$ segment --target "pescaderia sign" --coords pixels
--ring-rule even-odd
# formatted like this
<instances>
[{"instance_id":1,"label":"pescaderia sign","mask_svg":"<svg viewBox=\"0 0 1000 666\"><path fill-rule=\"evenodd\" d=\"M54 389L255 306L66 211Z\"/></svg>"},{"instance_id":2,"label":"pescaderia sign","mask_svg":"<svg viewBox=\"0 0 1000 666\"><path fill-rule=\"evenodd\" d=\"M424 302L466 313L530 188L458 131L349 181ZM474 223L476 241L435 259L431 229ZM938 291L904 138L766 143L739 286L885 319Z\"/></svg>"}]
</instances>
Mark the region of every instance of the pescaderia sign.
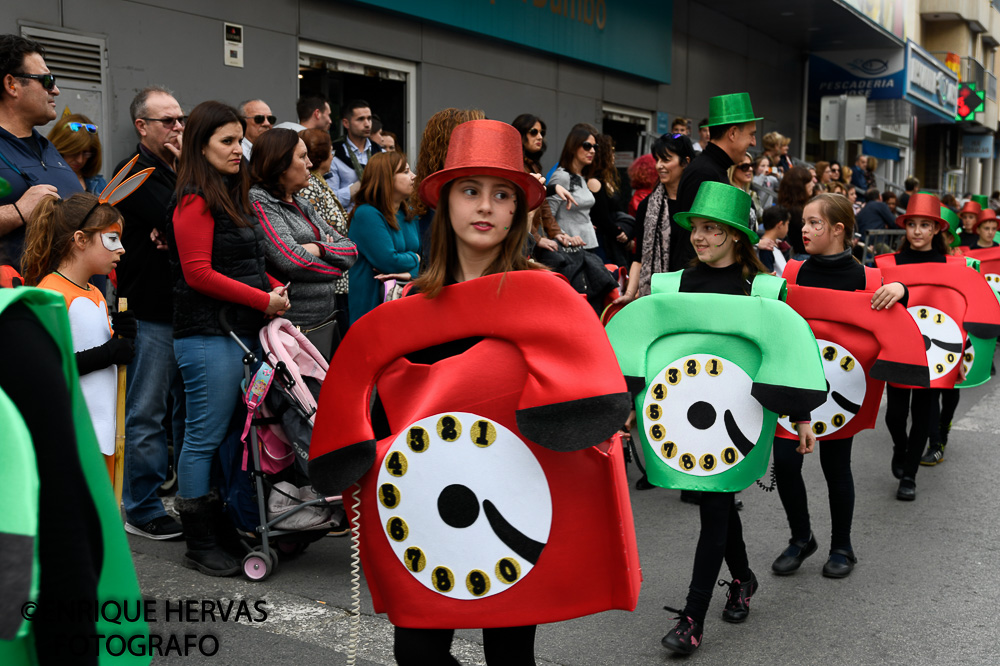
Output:
<instances>
[{"instance_id":1,"label":"pescaderia sign","mask_svg":"<svg viewBox=\"0 0 1000 666\"><path fill-rule=\"evenodd\" d=\"M915 105L932 112L943 120L953 120L957 106L958 94L958 77L941 62L909 40L905 48L888 50L842 51L815 53L810 55L808 91L811 105L825 96L843 94L864 96L871 100L888 99L903 99Z\"/></svg>"},{"instance_id":2,"label":"pescaderia sign","mask_svg":"<svg viewBox=\"0 0 1000 666\"><path fill-rule=\"evenodd\" d=\"M428 21L514 43L522 47L544 51L664 83L670 83L673 23L673 0L352 0L358 3L377 7Z\"/></svg>"}]
</instances>

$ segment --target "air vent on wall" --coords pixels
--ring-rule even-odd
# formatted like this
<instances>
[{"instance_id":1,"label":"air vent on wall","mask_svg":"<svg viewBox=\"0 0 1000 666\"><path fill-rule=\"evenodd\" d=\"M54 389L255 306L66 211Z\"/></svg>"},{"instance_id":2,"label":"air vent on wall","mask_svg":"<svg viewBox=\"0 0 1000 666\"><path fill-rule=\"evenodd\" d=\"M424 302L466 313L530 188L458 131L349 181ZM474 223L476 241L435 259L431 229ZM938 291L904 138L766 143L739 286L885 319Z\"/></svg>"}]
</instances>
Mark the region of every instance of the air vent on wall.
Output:
<instances>
[{"instance_id":1,"label":"air vent on wall","mask_svg":"<svg viewBox=\"0 0 1000 666\"><path fill-rule=\"evenodd\" d=\"M41 43L45 50L45 62L49 69L59 79L100 86L102 82L102 58L103 44L92 38L26 27L22 31L25 36Z\"/></svg>"}]
</instances>

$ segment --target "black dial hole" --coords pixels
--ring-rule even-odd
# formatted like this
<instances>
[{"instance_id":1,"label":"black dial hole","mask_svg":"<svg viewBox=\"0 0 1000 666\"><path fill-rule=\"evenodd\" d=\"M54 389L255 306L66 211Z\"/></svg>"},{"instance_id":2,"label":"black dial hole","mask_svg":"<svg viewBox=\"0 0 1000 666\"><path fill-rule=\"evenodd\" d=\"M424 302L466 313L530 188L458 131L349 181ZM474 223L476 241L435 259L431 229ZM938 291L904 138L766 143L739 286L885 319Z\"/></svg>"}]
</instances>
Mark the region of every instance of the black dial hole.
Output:
<instances>
[{"instance_id":1,"label":"black dial hole","mask_svg":"<svg viewBox=\"0 0 1000 666\"><path fill-rule=\"evenodd\" d=\"M692 426L698 429L704 430L713 426L717 417L716 411L712 405L703 401L699 401L692 404L688 411L687 417Z\"/></svg>"},{"instance_id":2,"label":"black dial hole","mask_svg":"<svg viewBox=\"0 0 1000 666\"><path fill-rule=\"evenodd\" d=\"M480 510L478 498L472 490L462 484L453 484L444 488L439 495L438 502L438 511L442 519L447 525L457 528L464 528L470 526L477 520Z\"/></svg>"}]
</instances>

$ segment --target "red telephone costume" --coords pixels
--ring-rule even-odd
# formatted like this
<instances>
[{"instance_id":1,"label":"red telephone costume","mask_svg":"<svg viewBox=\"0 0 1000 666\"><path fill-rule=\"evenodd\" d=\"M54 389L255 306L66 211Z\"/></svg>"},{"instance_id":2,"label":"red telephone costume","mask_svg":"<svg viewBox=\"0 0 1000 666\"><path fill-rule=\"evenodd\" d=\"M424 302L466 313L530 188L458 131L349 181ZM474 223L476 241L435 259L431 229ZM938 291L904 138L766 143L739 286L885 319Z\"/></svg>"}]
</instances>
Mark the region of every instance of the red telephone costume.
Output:
<instances>
[{"instance_id":1,"label":"red telephone costume","mask_svg":"<svg viewBox=\"0 0 1000 666\"><path fill-rule=\"evenodd\" d=\"M966 343L966 331L980 338L990 339L1000 336L1000 305L982 275L967 268L965 257L948 257L947 263L928 263L896 265L896 254L886 254L875 257L876 264L887 281L900 281L910 290L910 305L907 309L923 334L932 388L955 388Z\"/></svg>"},{"instance_id":2,"label":"red telephone costume","mask_svg":"<svg viewBox=\"0 0 1000 666\"><path fill-rule=\"evenodd\" d=\"M781 275L789 283L786 303L807 321L819 344L828 386L827 402L812 412L812 430L820 441L847 438L874 427L885 381L924 387L929 385L927 361L919 329L904 307L895 307L878 311L871 309L871 295L883 284L879 269L866 268L866 290L852 292L795 285L801 261L791 260ZM776 436L797 441L798 436L787 415L779 418Z\"/></svg>"},{"instance_id":3,"label":"red telephone costume","mask_svg":"<svg viewBox=\"0 0 1000 666\"><path fill-rule=\"evenodd\" d=\"M966 248L965 255L980 260L980 270L992 289L996 292L1000 293L1000 247L974 249Z\"/></svg>"},{"instance_id":4,"label":"red telephone costume","mask_svg":"<svg viewBox=\"0 0 1000 666\"><path fill-rule=\"evenodd\" d=\"M610 609L634 610L641 581L620 440L610 438L627 418L631 403L617 360L592 309L562 278L536 270L485 277L446 287L433 299L418 295L383 304L353 325L331 364L339 374L322 388L311 446L310 477L317 488L328 493L341 492L361 476L361 556L376 612L387 612L392 623L410 628L467 628L517 626L557 621ZM465 351L428 365L406 358L407 354L456 340L467 340ZM376 383L392 435L376 443L369 417L370 393Z\"/></svg>"}]
</instances>

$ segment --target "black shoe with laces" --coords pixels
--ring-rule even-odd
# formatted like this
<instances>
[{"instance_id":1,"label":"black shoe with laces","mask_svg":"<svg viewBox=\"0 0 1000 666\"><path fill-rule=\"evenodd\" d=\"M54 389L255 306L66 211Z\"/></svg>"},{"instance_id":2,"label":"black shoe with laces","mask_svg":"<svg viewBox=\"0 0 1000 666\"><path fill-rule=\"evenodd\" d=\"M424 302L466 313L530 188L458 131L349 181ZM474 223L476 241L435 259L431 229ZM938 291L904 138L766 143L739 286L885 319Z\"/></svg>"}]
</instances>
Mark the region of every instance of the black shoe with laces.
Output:
<instances>
[{"instance_id":1,"label":"black shoe with laces","mask_svg":"<svg viewBox=\"0 0 1000 666\"><path fill-rule=\"evenodd\" d=\"M934 466L943 461L944 459L944 444L940 443L929 443L924 456L920 460L920 464L926 466Z\"/></svg>"},{"instance_id":2,"label":"black shoe with laces","mask_svg":"<svg viewBox=\"0 0 1000 666\"><path fill-rule=\"evenodd\" d=\"M736 578L732 581L718 580L719 586L729 586L728 598L722 614L723 620L732 623L742 623L747 619L750 608L750 600L758 587L758 581L751 570L748 581L743 582Z\"/></svg>"},{"instance_id":3,"label":"black shoe with laces","mask_svg":"<svg viewBox=\"0 0 1000 666\"><path fill-rule=\"evenodd\" d=\"M702 641L703 628L701 623L697 622L692 618L675 609L668 607L663 607L667 610L678 613L677 623L661 640L662 645L673 652L686 655L692 654L700 645Z\"/></svg>"},{"instance_id":4,"label":"black shoe with laces","mask_svg":"<svg viewBox=\"0 0 1000 666\"><path fill-rule=\"evenodd\" d=\"M126 521L124 528L126 532L154 540L168 540L179 539L182 535L182 529L180 524L170 516L164 515L153 519L146 523L141 525L137 525Z\"/></svg>"}]
</instances>

